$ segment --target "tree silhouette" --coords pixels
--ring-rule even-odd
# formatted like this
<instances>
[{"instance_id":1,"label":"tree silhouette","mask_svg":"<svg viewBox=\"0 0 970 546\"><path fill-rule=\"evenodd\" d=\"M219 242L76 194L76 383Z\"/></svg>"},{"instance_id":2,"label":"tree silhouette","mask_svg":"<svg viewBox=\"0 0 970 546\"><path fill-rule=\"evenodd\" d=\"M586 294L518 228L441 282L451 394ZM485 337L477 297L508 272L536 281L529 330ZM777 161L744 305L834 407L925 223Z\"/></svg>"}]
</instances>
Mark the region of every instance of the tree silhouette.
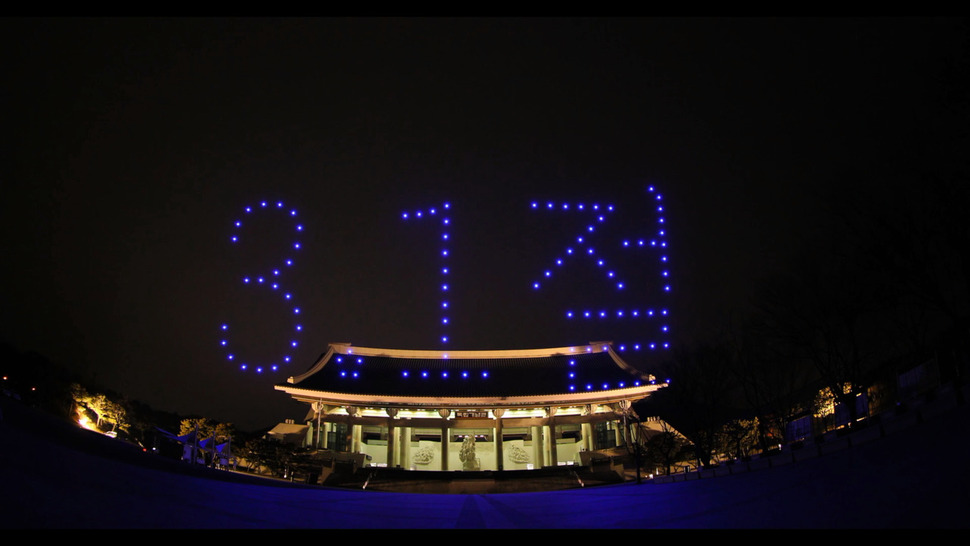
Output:
<instances>
[{"instance_id":1,"label":"tree silhouette","mask_svg":"<svg viewBox=\"0 0 970 546\"><path fill-rule=\"evenodd\" d=\"M682 434L689 439L695 450L695 458L701 466L709 466L720 442L720 431L723 424L734 416L732 412L736 406L736 385L730 369L732 365L732 355L725 343L703 343L695 348L682 346L674 350L671 358L659 366L660 372L671 380L667 386L651 395L647 403L656 407L655 412Z\"/></svg>"}]
</instances>

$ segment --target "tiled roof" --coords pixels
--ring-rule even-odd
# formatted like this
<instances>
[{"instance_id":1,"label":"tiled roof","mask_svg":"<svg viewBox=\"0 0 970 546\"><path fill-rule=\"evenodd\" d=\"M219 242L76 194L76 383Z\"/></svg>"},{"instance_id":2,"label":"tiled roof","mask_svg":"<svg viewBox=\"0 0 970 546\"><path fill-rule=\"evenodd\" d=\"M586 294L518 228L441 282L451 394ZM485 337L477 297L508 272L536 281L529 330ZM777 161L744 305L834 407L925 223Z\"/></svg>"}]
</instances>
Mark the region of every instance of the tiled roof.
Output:
<instances>
[{"instance_id":1,"label":"tiled roof","mask_svg":"<svg viewBox=\"0 0 970 546\"><path fill-rule=\"evenodd\" d=\"M628 366L605 344L526 351L477 351L442 353L355 348L335 344L307 374L292 379L286 386L303 390L331 392L346 394L403 397L502 397L555 395L602 391L649 385L650 377Z\"/></svg>"},{"instance_id":2,"label":"tiled roof","mask_svg":"<svg viewBox=\"0 0 970 546\"><path fill-rule=\"evenodd\" d=\"M289 434L302 434L306 432L308 428L308 426L304 424L279 423L267 433L272 434L286 435Z\"/></svg>"}]
</instances>

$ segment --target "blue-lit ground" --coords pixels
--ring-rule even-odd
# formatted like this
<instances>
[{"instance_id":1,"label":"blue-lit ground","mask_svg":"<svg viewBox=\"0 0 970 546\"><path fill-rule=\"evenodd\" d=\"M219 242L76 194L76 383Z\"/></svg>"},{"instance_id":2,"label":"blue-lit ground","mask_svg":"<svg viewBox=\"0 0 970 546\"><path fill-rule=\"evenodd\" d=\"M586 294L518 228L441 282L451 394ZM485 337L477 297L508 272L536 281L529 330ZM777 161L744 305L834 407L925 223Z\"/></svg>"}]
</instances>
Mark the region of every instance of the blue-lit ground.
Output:
<instances>
[{"instance_id":1,"label":"blue-lit ground","mask_svg":"<svg viewBox=\"0 0 970 546\"><path fill-rule=\"evenodd\" d=\"M469 495L411 494L345 490L268 481L216 471L193 474L183 465L181 471L163 470L155 456L129 452L123 457L114 451L121 443L85 431L55 426L0 397L0 482L2 486L1 528L435 528L759 529L770 528L967 528L970 524L970 472L962 458L970 444L964 430L970 408L950 402L942 409L880 438L789 464L727 476L681 482L629 484L540 493Z\"/></svg>"}]
</instances>

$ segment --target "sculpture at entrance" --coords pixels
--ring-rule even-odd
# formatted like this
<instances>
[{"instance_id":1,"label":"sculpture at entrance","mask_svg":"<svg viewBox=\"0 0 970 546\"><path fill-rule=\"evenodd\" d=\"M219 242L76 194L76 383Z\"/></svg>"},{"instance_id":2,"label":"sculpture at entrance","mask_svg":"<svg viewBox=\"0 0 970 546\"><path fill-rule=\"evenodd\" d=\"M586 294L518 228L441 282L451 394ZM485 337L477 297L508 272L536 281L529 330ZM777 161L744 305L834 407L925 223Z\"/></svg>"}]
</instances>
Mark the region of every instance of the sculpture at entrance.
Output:
<instances>
[{"instance_id":1,"label":"sculpture at entrance","mask_svg":"<svg viewBox=\"0 0 970 546\"><path fill-rule=\"evenodd\" d=\"M431 447L425 446L421 446L412 454L412 459L415 464L426 465L431 463L434 457L434 453Z\"/></svg>"},{"instance_id":2,"label":"sculpture at entrance","mask_svg":"<svg viewBox=\"0 0 970 546\"><path fill-rule=\"evenodd\" d=\"M459 453L459 457L463 464L463 470L470 471L475 471L480 470L480 463L475 454L475 439L474 435L469 435L464 438L462 446Z\"/></svg>"},{"instance_id":3,"label":"sculpture at entrance","mask_svg":"<svg viewBox=\"0 0 970 546\"><path fill-rule=\"evenodd\" d=\"M530 462L530 457L528 453L520 447L516 445L509 445L507 449L508 454L509 458L512 462L522 464Z\"/></svg>"}]
</instances>

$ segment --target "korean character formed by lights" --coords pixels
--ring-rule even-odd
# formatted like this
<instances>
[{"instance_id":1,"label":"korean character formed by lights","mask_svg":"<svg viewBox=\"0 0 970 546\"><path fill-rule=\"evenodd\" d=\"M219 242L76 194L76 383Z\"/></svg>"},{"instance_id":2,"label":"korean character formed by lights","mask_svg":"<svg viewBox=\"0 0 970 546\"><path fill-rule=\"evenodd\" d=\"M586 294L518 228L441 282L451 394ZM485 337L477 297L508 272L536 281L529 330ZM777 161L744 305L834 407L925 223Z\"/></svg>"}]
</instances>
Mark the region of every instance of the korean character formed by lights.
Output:
<instances>
[{"instance_id":1,"label":"korean character formed by lights","mask_svg":"<svg viewBox=\"0 0 970 546\"><path fill-rule=\"evenodd\" d=\"M451 308L451 302L449 296L449 290L451 283L451 278L449 260L451 218L450 217L450 203L446 202L439 207L432 207L427 209L402 213L402 220L425 220L429 218L440 219L441 230L440 239L441 248L439 253L441 262L440 266L441 282L440 286L441 300L440 306L441 316L440 320L441 334L438 341L442 347L448 346L450 340L449 331Z\"/></svg>"},{"instance_id":2,"label":"korean character formed by lights","mask_svg":"<svg viewBox=\"0 0 970 546\"><path fill-rule=\"evenodd\" d=\"M545 281L552 278L572 261L582 259L591 260L602 273L604 281L611 284L618 291L624 291L630 286L628 282L644 278L636 271L621 272L611 267L608 254L615 252L646 252L655 254L659 270L658 275L663 296L672 292L670 276L667 235L665 224L663 199L654 186L649 186L646 190L648 206L656 215L655 231L648 237L623 237L616 241L605 241L597 237L616 210L615 205L531 201L530 208L538 212L579 215L585 220L574 237L550 263L532 283L531 288L536 291L541 290ZM669 349L668 309L661 307L631 305L625 308L605 309L567 309L564 317L569 320L605 320L618 321L653 320L660 323L652 330L656 337L650 341L634 341L618 343L615 348L621 352L629 350L638 351L642 350ZM599 241L600 245L594 246L593 241Z\"/></svg>"},{"instance_id":3,"label":"korean character formed by lights","mask_svg":"<svg viewBox=\"0 0 970 546\"><path fill-rule=\"evenodd\" d=\"M291 354L299 345L298 338L303 329L300 318L300 309L295 301L292 293L283 288L282 281L285 276L284 272L290 270L294 264L294 257L301 249L300 237L304 229L297 218L297 211L286 207L280 202L261 201L254 206L245 206L243 217L234 222L234 230L230 237L230 242L234 245L241 245L247 243L247 236L243 235L248 219L257 214L277 214L285 220L293 222L293 230L297 238L280 252L284 255L275 266L265 271L254 271L242 275L240 283L255 290L267 290L277 294L282 304L289 308L292 319L292 338L286 341L278 359L264 363L255 363L247 362L244 357L234 354L231 348L231 323L227 320L220 325L220 344L226 352L226 358L229 362L237 364L240 370L253 370L258 373L265 371L277 371L282 363L289 363L292 358ZM255 238L256 234L247 235Z\"/></svg>"}]
</instances>

